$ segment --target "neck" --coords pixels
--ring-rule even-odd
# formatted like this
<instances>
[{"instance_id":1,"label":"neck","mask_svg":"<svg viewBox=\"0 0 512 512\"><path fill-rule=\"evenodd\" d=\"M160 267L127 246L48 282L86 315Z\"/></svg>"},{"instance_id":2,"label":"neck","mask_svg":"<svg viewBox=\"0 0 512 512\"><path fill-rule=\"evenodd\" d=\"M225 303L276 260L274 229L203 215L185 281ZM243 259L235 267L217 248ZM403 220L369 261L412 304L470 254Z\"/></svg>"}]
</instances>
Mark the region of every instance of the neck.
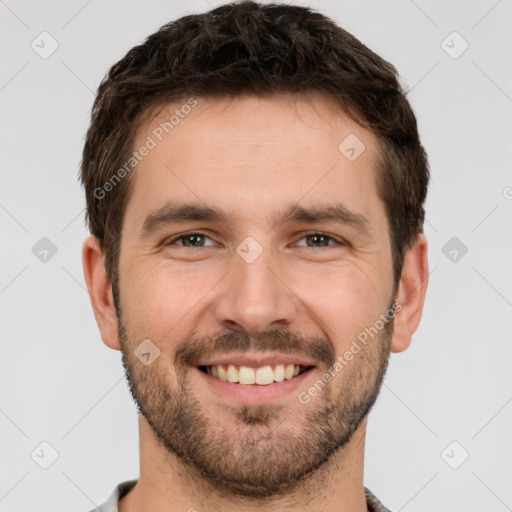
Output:
<instances>
[{"instance_id":1,"label":"neck","mask_svg":"<svg viewBox=\"0 0 512 512\"><path fill-rule=\"evenodd\" d=\"M215 488L194 469L161 446L144 417L139 415L140 454L140 477L134 488L119 501L119 512L141 512L148 509L154 512L194 511L201 512L214 512L220 510L224 512L260 512L263 504L266 511L309 512L366 512L367 508L364 493L363 480L364 446L366 427L366 418L361 424L347 444L333 456L329 461L303 481L302 485L292 493L258 500L229 495Z\"/></svg>"}]
</instances>

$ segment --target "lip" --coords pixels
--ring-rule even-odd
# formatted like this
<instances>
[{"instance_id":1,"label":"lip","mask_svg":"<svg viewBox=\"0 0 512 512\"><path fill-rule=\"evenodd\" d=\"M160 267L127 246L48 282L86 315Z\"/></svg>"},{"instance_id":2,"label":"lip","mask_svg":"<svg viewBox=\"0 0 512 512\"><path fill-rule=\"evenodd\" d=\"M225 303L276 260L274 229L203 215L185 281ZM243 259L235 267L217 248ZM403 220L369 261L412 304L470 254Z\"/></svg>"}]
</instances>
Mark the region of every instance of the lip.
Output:
<instances>
[{"instance_id":1,"label":"lip","mask_svg":"<svg viewBox=\"0 0 512 512\"><path fill-rule=\"evenodd\" d=\"M311 368L299 375L291 379L266 385L250 384L252 385L244 385L223 381L216 377L207 374L195 367L195 370L199 377L213 394L225 401L226 400L240 404L249 405L255 405L278 401L290 397L288 395L297 394L300 387L304 387L304 383L314 372L315 368Z\"/></svg>"},{"instance_id":2,"label":"lip","mask_svg":"<svg viewBox=\"0 0 512 512\"><path fill-rule=\"evenodd\" d=\"M316 361L302 357L289 354L280 354L276 353L264 354L232 353L232 354L219 356L206 360L201 361L197 366L206 366L227 365L232 364L236 366L243 366L255 368L259 368L265 366L274 366L280 364L292 364L304 366L316 366Z\"/></svg>"}]
</instances>

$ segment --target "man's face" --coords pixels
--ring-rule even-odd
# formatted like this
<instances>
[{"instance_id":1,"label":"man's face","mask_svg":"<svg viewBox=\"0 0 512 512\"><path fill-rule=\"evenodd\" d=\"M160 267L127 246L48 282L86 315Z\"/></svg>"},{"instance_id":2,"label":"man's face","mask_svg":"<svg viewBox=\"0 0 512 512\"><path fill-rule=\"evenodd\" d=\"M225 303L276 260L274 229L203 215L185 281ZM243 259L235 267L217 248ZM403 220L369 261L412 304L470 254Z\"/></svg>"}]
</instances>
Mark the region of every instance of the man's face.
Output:
<instances>
[{"instance_id":1,"label":"man's face","mask_svg":"<svg viewBox=\"0 0 512 512\"><path fill-rule=\"evenodd\" d=\"M376 398L388 359L393 322L378 322L394 302L389 228L383 204L376 193L374 161L377 150L377 139L319 96L312 103L291 101L289 97L261 99L246 97L233 101L198 99L198 105L164 137L158 129L180 105L171 107L137 132L135 150L148 143L148 135L157 143L136 167L134 187L125 210L119 267L120 318L119 333L124 362L133 395L156 436L169 453L193 466L218 489L255 498L288 491L325 463L350 440ZM202 208L186 219L172 217L184 204ZM336 211L339 216L320 218L306 212ZM366 149L355 159L362 146L353 147L356 136ZM218 219L204 215L207 209L221 214Z\"/></svg>"}]
</instances>

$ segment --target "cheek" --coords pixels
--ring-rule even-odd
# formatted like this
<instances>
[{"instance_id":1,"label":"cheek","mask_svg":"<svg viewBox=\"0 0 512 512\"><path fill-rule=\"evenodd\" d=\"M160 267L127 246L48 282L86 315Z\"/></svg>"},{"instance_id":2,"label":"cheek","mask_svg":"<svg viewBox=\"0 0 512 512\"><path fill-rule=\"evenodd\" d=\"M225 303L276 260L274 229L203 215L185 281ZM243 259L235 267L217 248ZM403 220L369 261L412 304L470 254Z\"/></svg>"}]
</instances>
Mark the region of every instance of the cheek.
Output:
<instances>
[{"instance_id":1,"label":"cheek","mask_svg":"<svg viewBox=\"0 0 512 512\"><path fill-rule=\"evenodd\" d=\"M206 268L201 269L171 268L168 264L144 269L137 269L136 274L127 274L126 282L130 283L123 292L123 300L125 304L126 316L131 323L145 329L148 337L152 336L156 339L166 339L174 336L187 325L187 319L194 319L195 312L200 310L208 292L223 275Z\"/></svg>"},{"instance_id":2,"label":"cheek","mask_svg":"<svg viewBox=\"0 0 512 512\"><path fill-rule=\"evenodd\" d=\"M352 338L374 322L386 308L388 298L382 286L379 269L370 261L348 257L340 262L288 261L279 266L282 280L289 286L299 303L300 317L294 319L298 325L314 325L335 343L350 344ZM125 274L123 280L123 314L131 326L146 337L168 343L172 339L181 339L197 328L202 321L213 321L213 312L210 319L208 309L221 289L227 289L222 284L223 277L229 278L230 265L212 265L208 260L202 263L142 265Z\"/></svg>"},{"instance_id":3,"label":"cheek","mask_svg":"<svg viewBox=\"0 0 512 512\"><path fill-rule=\"evenodd\" d=\"M349 345L354 338L367 327L374 324L379 315L384 312L387 306L387 300L382 299L385 295L380 287L378 271L367 265L346 264L331 268L326 268L316 273L311 274L308 280L309 286L302 286L294 289L305 307L310 310L312 318L332 341L340 345L339 350Z\"/></svg>"}]
</instances>

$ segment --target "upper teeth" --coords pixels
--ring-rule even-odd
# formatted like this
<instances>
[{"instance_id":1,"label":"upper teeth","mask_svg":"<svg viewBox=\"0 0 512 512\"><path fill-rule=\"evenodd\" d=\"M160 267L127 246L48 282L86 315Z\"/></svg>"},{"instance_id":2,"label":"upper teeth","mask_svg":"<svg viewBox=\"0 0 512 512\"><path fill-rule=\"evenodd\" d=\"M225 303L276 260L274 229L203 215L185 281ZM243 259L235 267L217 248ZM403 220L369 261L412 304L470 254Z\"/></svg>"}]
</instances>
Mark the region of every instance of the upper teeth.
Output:
<instances>
[{"instance_id":1,"label":"upper teeth","mask_svg":"<svg viewBox=\"0 0 512 512\"><path fill-rule=\"evenodd\" d=\"M230 365L223 365L207 366L206 370L208 374L218 378L223 381L242 384L255 384L264 385L291 379L300 373L301 366L293 364L281 364L273 366L264 366L259 368L255 368L243 366Z\"/></svg>"}]
</instances>

